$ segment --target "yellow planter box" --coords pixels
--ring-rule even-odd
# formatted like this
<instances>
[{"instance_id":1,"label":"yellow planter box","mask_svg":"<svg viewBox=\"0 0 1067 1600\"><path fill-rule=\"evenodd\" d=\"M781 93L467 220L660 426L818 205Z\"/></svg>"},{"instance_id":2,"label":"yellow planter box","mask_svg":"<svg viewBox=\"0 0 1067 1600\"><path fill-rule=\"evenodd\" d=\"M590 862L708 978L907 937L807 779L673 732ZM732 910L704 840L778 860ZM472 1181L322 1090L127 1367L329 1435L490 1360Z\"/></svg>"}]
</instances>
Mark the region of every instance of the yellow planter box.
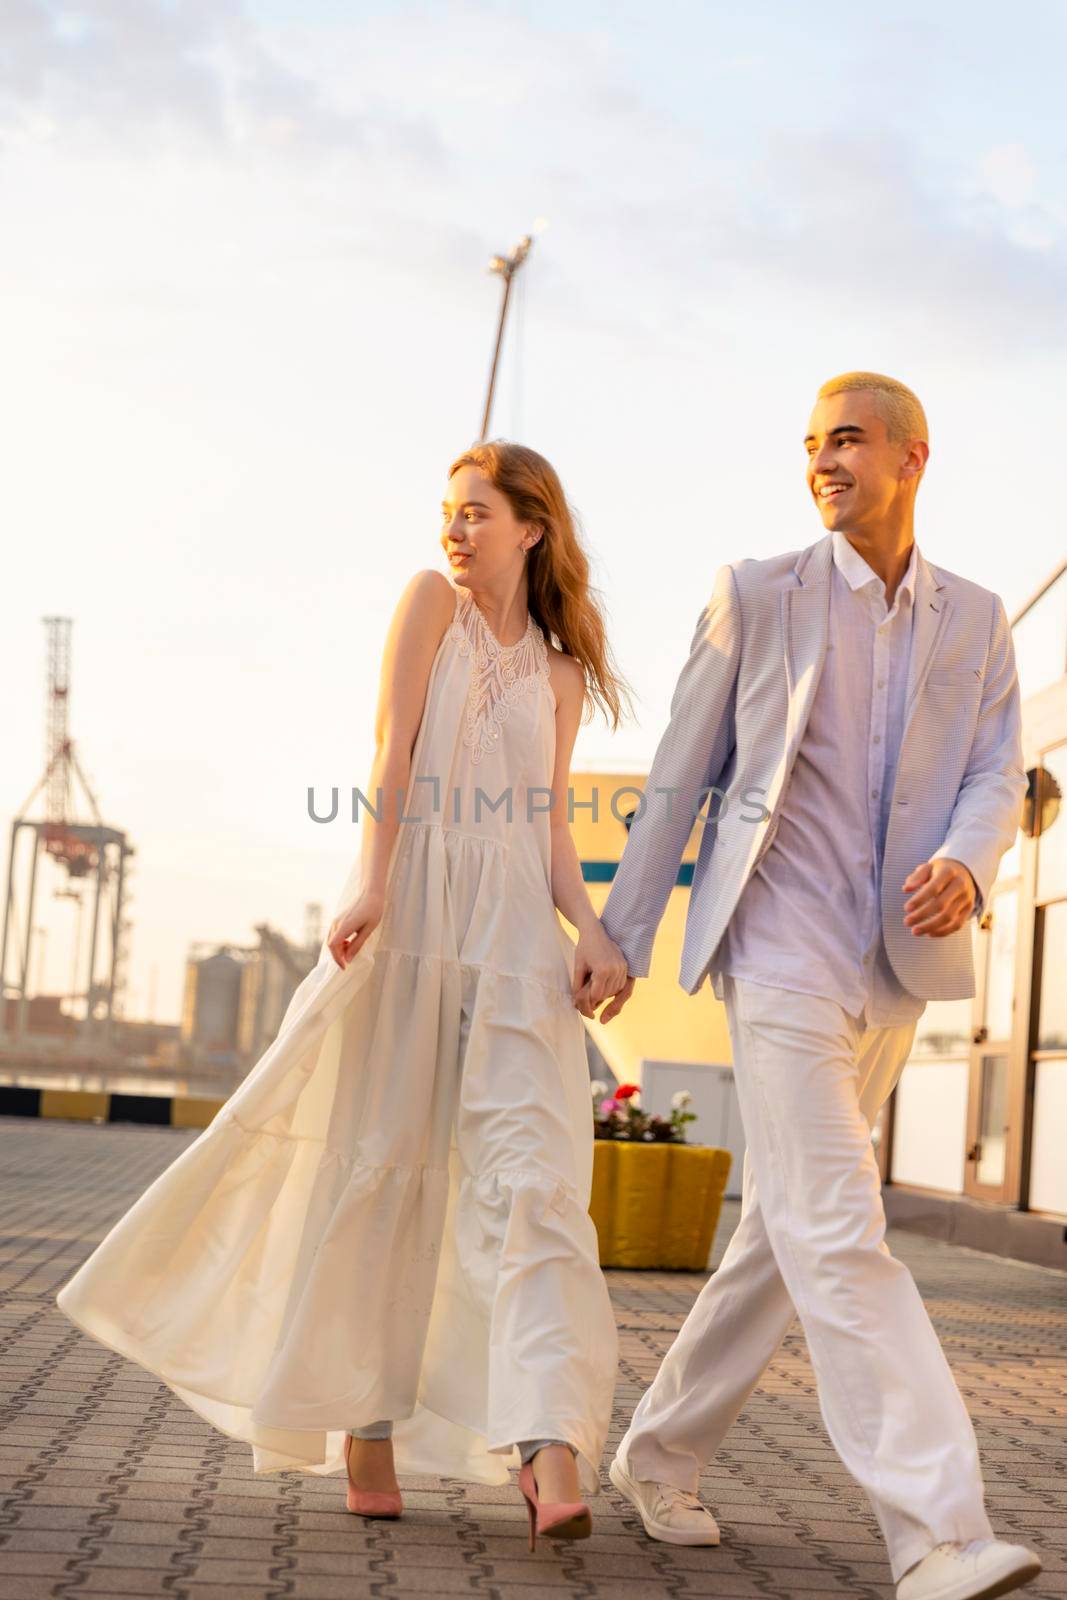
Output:
<instances>
[{"instance_id":1,"label":"yellow planter box","mask_svg":"<svg viewBox=\"0 0 1067 1600\"><path fill-rule=\"evenodd\" d=\"M704 1270L709 1256L731 1163L730 1152L712 1147L599 1140L594 1143L594 1163L590 1210L598 1232L600 1265L610 1267Z\"/></svg>"}]
</instances>

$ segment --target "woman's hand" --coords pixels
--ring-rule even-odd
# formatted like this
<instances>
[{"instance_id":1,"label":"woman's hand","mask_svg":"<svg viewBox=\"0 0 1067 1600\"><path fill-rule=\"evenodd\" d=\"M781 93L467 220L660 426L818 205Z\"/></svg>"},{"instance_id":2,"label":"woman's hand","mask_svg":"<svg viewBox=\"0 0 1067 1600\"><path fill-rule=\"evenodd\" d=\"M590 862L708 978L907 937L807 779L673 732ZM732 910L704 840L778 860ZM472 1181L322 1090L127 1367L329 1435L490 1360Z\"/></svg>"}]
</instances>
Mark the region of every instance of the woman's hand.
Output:
<instances>
[{"instance_id":1,"label":"woman's hand","mask_svg":"<svg viewBox=\"0 0 1067 1600\"><path fill-rule=\"evenodd\" d=\"M370 934L380 923L384 908L384 895L371 890L365 890L331 923L327 938L328 947L335 962L343 970L350 963Z\"/></svg>"},{"instance_id":2,"label":"woman's hand","mask_svg":"<svg viewBox=\"0 0 1067 1600\"><path fill-rule=\"evenodd\" d=\"M583 1015L594 1018L596 1008L605 998L617 996L627 983L627 962L623 953L597 920L584 932L580 933L575 953L572 993L575 1005Z\"/></svg>"}]
</instances>

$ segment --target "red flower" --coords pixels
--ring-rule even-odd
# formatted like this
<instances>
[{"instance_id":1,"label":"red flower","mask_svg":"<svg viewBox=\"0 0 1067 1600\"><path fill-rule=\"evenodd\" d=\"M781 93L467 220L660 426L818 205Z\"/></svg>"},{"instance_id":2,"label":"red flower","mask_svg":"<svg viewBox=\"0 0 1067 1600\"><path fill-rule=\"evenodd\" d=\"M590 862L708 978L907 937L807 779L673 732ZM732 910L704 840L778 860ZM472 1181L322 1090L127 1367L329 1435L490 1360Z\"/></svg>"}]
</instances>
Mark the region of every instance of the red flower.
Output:
<instances>
[{"instance_id":1,"label":"red flower","mask_svg":"<svg viewBox=\"0 0 1067 1600\"><path fill-rule=\"evenodd\" d=\"M624 1084L615 1090L614 1095L615 1099L620 1100L627 1100L640 1093L640 1086L635 1084Z\"/></svg>"}]
</instances>

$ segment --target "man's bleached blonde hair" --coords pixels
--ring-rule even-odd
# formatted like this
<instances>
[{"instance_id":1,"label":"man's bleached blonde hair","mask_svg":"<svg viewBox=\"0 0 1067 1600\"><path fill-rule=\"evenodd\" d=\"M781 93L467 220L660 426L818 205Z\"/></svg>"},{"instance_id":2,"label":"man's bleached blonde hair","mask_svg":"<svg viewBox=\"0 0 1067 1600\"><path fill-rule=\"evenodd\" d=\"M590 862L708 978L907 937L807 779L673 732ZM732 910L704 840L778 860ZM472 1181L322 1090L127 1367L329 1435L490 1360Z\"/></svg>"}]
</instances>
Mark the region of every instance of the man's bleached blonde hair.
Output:
<instances>
[{"instance_id":1,"label":"man's bleached blonde hair","mask_svg":"<svg viewBox=\"0 0 1067 1600\"><path fill-rule=\"evenodd\" d=\"M845 392L866 391L876 395L878 410L886 423L889 441L896 445L916 439L929 443L927 420L921 403L912 390L899 381L878 373L863 371L851 371L830 379L820 387L817 398L822 399Z\"/></svg>"}]
</instances>

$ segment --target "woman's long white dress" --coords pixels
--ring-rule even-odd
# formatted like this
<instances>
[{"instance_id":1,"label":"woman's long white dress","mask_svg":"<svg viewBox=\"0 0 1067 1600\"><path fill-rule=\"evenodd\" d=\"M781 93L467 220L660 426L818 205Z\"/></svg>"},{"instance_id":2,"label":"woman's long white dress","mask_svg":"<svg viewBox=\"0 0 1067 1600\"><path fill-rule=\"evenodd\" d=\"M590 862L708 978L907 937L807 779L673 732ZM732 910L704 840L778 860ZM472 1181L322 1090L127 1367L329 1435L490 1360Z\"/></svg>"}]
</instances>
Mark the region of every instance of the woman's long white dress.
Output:
<instances>
[{"instance_id":1,"label":"woman's long white dress","mask_svg":"<svg viewBox=\"0 0 1067 1600\"><path fill-rule=\"evenodd\" d=\"M413 760L410 797L391 860L383 919L344 972L323 945L317 965L295 992L276 1039L212 1122L132 1206L56 1296L61 1310L89 1334L152 1371L213 1426L253 1445L254 1470L342 1471L344 1429L393 1418L397 1469L503 1483L516 1440L557 1437L576 1445L584 1491L592 1491L609 1422L616 1361L616 1331L588 1210L593 1132L583 1024L571 1000L574 948L557 918L550 887L549 796L555 750L555 706L543 634L530 616L523 641L502 650L468 592L456 587L455 613L433 663ZM358 855L337 907L349 905L362 880Z\"/></svg>"}]
</instances>

